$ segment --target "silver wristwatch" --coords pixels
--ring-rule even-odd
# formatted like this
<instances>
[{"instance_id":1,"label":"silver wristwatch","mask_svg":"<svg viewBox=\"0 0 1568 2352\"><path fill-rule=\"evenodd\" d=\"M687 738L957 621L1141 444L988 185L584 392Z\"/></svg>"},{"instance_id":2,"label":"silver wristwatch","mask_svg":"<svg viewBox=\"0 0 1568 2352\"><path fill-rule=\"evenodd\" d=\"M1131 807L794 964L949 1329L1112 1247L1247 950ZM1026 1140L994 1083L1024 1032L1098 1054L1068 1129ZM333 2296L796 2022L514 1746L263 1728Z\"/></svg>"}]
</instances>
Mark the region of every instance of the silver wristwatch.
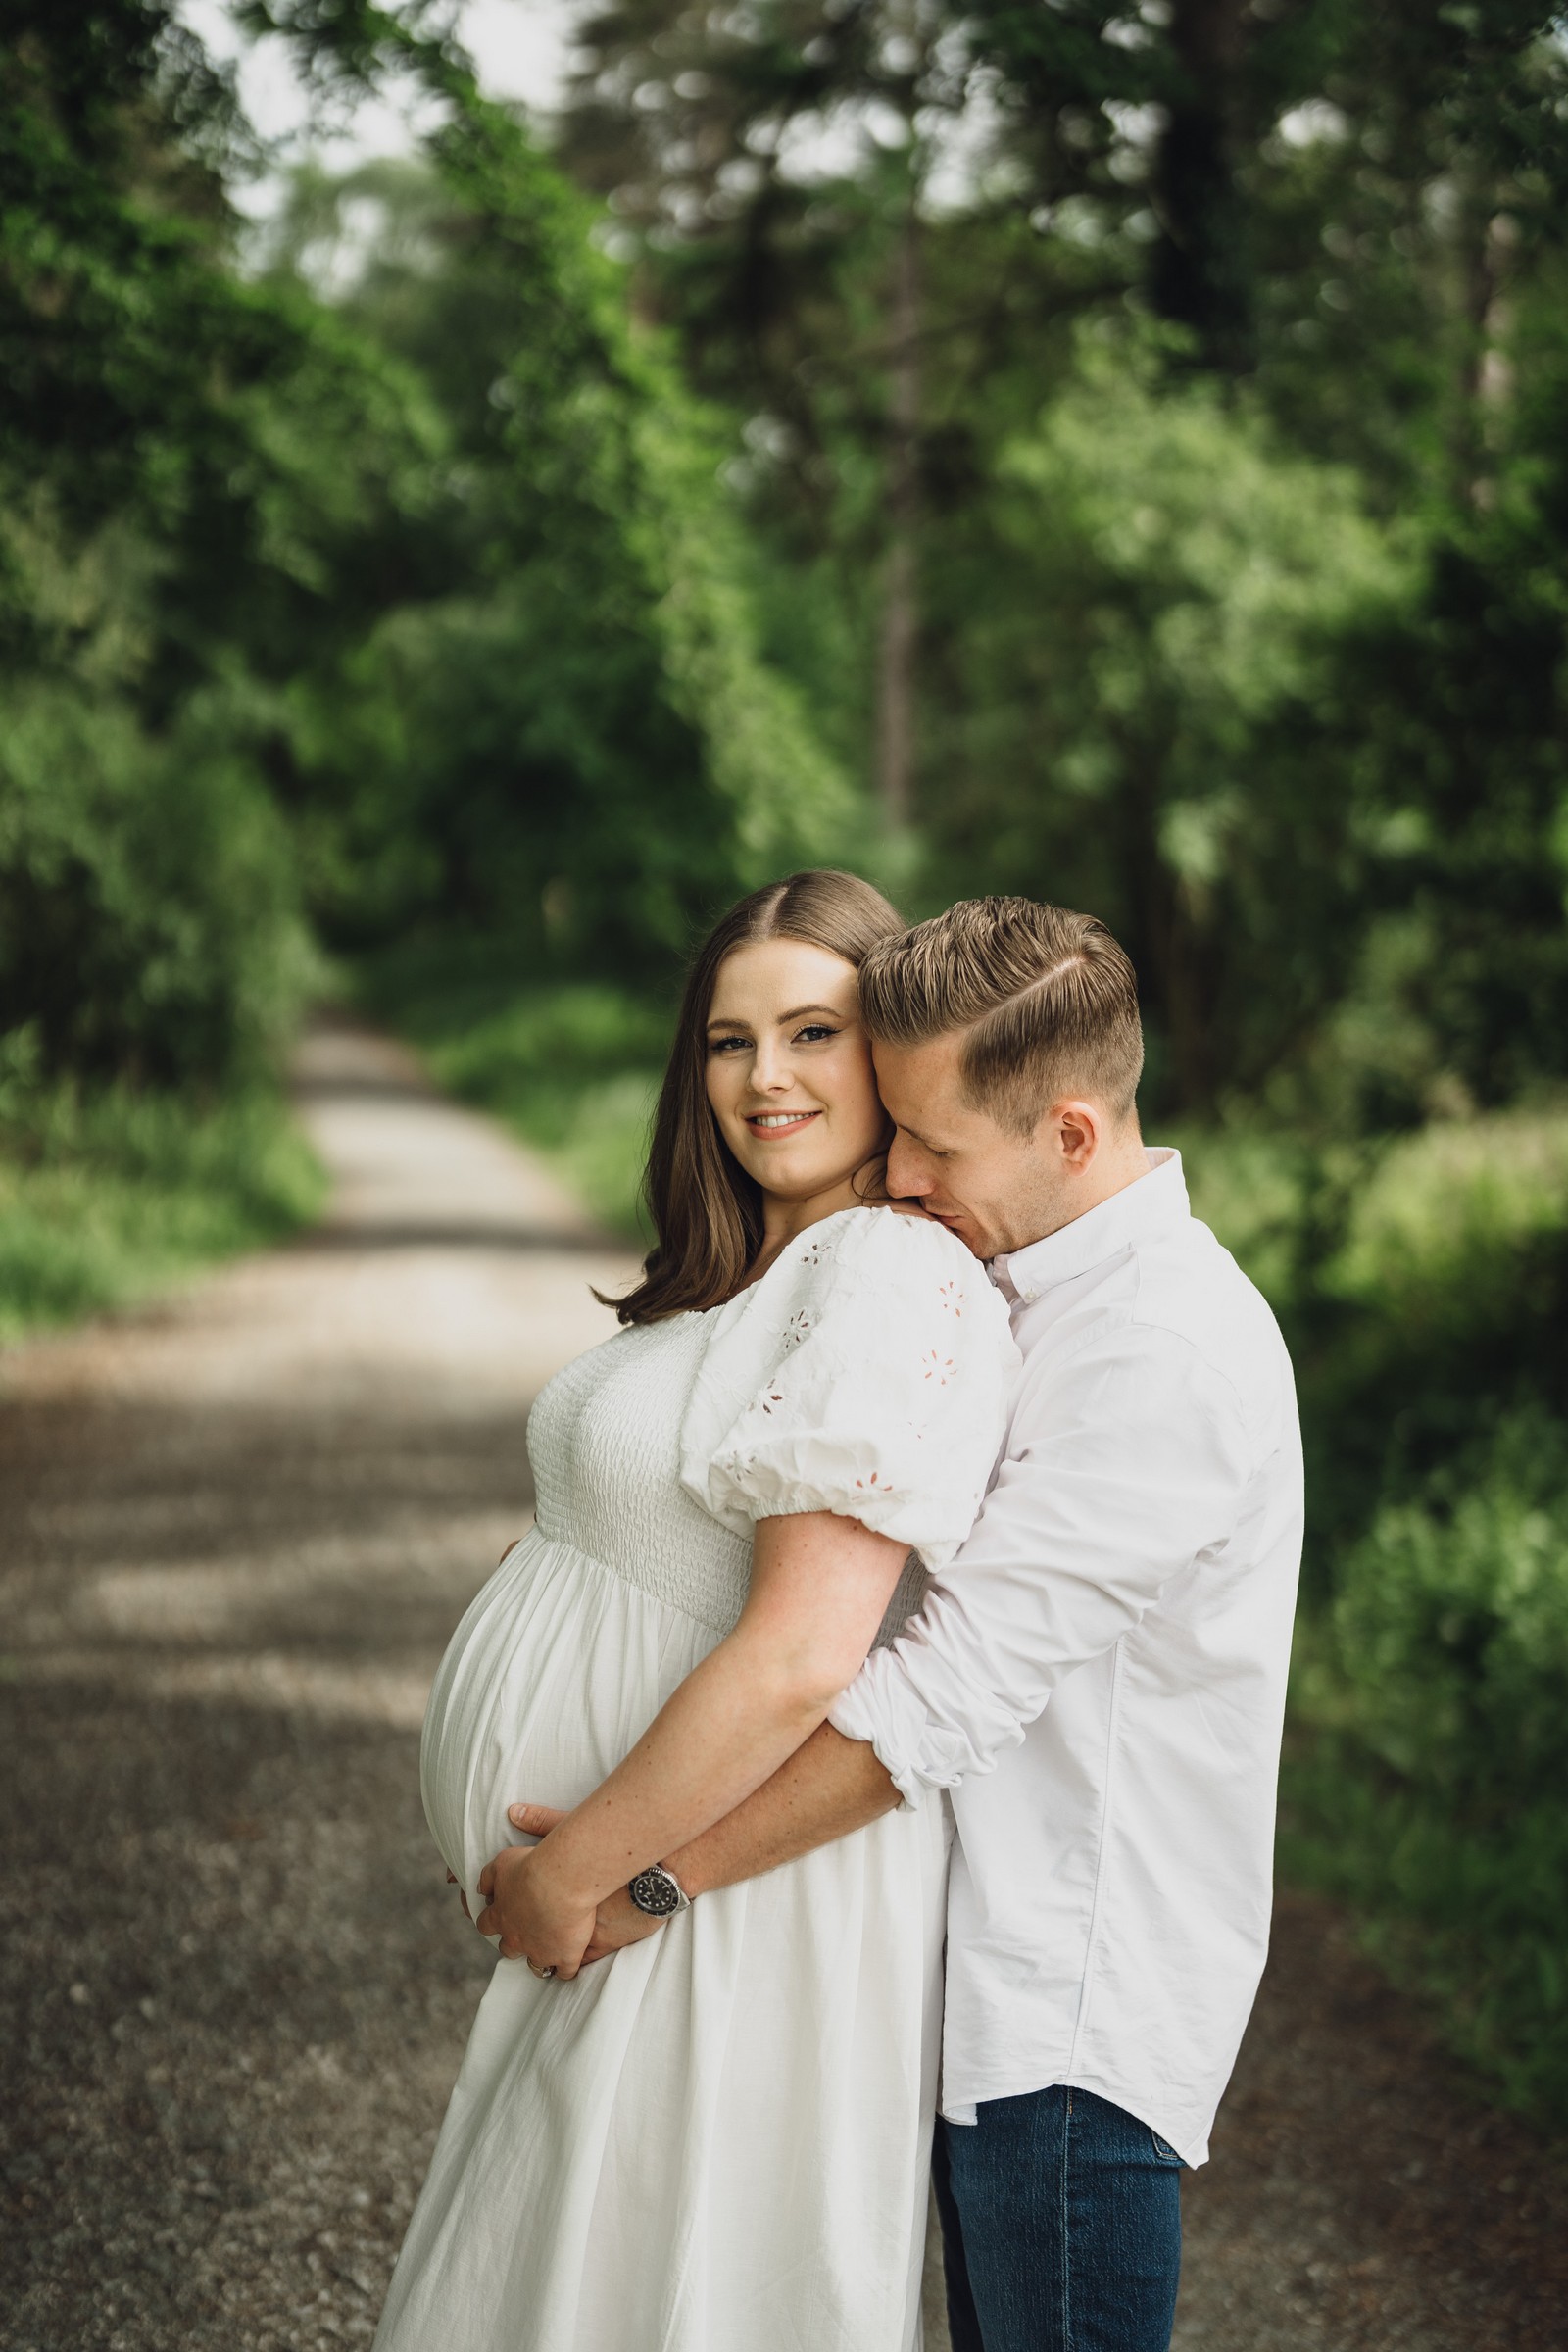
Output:
<instances>
[{"instance_id":1,"label":"silver wristwatch","mask_svg":"<svg viewBox=\"0 0 1568 2352\"><path fill-rule=\"evenodd\" d=\"M632 1902L647 1915L662 1919L691 1908L691 1899L681 1887L671 1872L662 1864L656 1864L631 1879L628 1889Z\"/></svg>"}]
</instances>

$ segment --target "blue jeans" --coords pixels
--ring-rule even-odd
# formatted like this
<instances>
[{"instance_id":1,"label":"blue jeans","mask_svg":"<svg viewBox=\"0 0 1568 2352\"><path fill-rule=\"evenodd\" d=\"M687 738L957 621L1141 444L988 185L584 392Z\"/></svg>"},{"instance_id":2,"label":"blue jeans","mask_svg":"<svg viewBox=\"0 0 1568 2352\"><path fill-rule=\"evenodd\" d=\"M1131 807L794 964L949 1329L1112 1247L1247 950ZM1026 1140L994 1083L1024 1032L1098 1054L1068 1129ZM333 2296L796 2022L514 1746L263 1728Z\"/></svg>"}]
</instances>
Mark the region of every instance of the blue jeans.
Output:
<instances>
[{"instance_id":1,"label":"blue jeans","mask_svg":"<svg viewBox=\"0 0 1568 2352\"><path fill-rule=\"evenodd\" d=\"M1151 2129L1117 2106L1082 2089L1054 2086L1032 2093L981 2103L975 2127L937 2125L934 2177L944 2241L953 2352L1167 2352L1176 2302L1181 2247L1178 2156Z\"/></svg>"}]
</instances>

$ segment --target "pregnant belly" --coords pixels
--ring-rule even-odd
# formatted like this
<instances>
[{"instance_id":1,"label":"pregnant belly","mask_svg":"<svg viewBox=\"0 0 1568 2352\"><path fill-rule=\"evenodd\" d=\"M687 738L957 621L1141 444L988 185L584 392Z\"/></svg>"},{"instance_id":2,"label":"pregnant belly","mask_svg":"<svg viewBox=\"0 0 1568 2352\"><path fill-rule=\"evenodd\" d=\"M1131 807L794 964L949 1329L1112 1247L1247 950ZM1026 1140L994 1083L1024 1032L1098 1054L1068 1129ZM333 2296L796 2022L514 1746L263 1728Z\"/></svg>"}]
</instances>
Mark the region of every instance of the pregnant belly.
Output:
<instances>
[{"instance_id":1,"label":"pregnant belly","mask_svg":"<svg viewBox=\"0 0 1568 2352\"><path fill-rule=\"evenodd\" d=\"M478 1873L503 1845L522 1842L507 1822L508 1805L525 1799L562 1807L577 1804L621 1760L673 1690L715 1643L711 1631L668 1608L613 1570L535 1529L511 1551L464 1616L436 1677L426 1711L421 1747L421 1786L427 1821L441 1855L465 1888L476 1916Z\"/></svg>"}]
</instances>

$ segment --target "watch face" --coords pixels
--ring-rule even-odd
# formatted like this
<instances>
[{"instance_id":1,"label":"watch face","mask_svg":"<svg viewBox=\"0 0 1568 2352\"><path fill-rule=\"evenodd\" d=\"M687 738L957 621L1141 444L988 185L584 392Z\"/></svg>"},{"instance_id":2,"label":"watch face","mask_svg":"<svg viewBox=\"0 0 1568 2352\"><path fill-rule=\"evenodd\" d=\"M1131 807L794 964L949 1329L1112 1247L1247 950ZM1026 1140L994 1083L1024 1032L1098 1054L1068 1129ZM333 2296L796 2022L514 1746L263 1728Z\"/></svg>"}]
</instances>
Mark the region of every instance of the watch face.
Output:
<instances>
[{"instance_id":1,"label":"watch face","mask_svg":"<svg viewBox=\"0 0 1568 2352\"><path fill-rule=\"evenodd\" d=\"M635 1903L648 1914L661 1917L672 1914L680 1908L680 1893L675 1882L668 1873L657 1868L642 1873L631 1882L629 1890Z\"/></svg>"}]
</instances>

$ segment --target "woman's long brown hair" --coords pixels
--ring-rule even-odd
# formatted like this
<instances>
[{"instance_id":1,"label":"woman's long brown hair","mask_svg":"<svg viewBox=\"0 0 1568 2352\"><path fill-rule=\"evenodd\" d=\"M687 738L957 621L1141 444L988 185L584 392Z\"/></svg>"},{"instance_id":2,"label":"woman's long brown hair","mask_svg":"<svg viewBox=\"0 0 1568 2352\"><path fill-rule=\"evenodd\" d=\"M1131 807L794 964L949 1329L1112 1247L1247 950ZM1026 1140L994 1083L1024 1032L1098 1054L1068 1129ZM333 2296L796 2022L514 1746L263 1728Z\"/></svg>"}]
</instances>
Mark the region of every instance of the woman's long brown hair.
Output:
<instances>
[{"instance_id":1,"label":"woman's long brown hair","mask_svg":"<svg viewBox=\"0 0 1568 2352\"><path fill-rule=\"evenodd\" d=\"M658 1102L643 1188L657 1238L636 1290L612 1303L622 1324L648 1323L719 1304L738 1290L764 1238L761 1192L725 1146L707 1095L708 1024L718 971L728 956L744 945L779 938L797 939L838 956L858 969L874 943L906 928L900 915L874 886L848 872L820 868L800 873L752 893L721 918L694 957L684 992L674 1043Z\"/></svg>"}]
</instances>

